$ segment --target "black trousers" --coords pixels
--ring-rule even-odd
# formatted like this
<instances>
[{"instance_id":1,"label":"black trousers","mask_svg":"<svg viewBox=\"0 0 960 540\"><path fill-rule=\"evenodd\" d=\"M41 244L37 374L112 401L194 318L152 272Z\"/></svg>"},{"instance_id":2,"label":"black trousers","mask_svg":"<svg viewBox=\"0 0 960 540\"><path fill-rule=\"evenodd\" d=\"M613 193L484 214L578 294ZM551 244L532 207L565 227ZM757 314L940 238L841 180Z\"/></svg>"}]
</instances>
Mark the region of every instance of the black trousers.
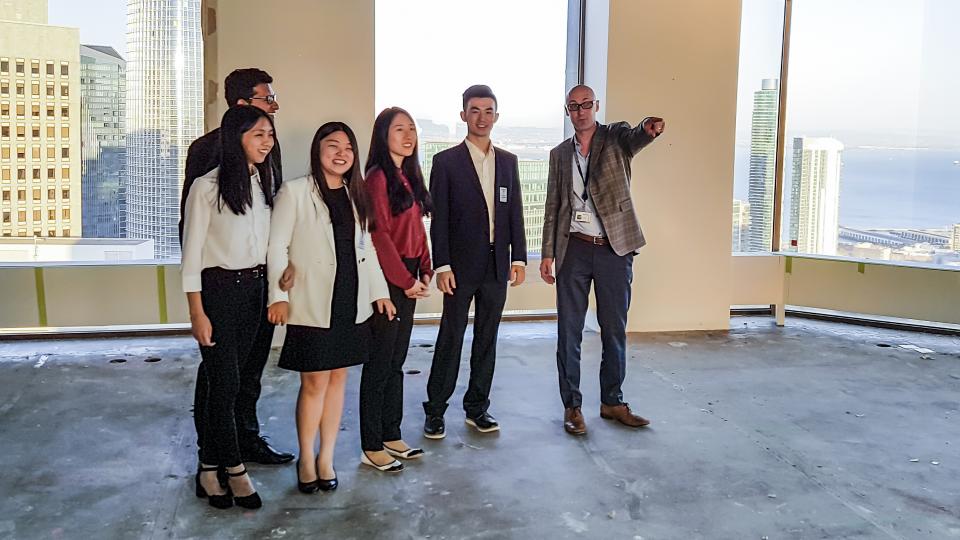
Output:
<instances>
[{"instance_id":1,"label":"black trousers","mask_svg":"<svg viewBox=\"0 0 960 540\"><path fill-rule=\"evenodd\" d=\"M626 324L631 295L633 253L619 257L609 246L594 245L572 237L566 249L564 263L557 275L558 338L557 361L561 399L565 408L581 406L582 396L579 389L580 377L581 344L591 282L595 289L598 319L601 331L602 355L600 377L601 403L608 405L617 405L623 402L621 387L625 376Z\"/></svg>"},{"instance_id":2,"label":"black trousers","mask_svg":"<svg viewBox=\"0 0 960 540\"><path fill-rule=\"evenodd\" d=\"M401 439L401 424L403 412L403 365L406 359L412 331L416 300L408 298L402 288L389 284L390 297L397 309L397 317L391 322L386 315L375 312L372 318L371 327L374 342L369 360L363 366L360 387L360 424L362 449L366 451L378 451L383 449L383 442ZM413 277L419 278L419 260L406 257L403 261Z\"/></svg>"},{"instance_id":3,"label":"black trousers","mask_svg":"<svg viewBox=\"0 0 960 540\"><path fill-rule=\"evenodd\" d=\"M494 254L491 249L484 278L480 283L458 283L453 295L444 295L442 316L427 388L428 401L422 404L427 415L442 416L456 387L463 343L471 302L475 302L473 336L468 387L463 399L463 408L468 416L476 417L488 409L496 356L496 340L506 298L507 283L498 281L496 275Z\"/></svg>"},{"instance_id":4,"label":"black trousers","mask_svg":"<svg viewBox=\"0 0 960 540\"><path fill-rule=\"evenodd\" d=\"M266 321L266 287L265 270L230 271L221 269L205 269L202 275L202 304L213 328L213 347L200 347L202 360L198 370L194 407L194 418L197 432L200 462L233 467L241 463L240 452L241 444L250 445L259 435L259 424L256 414L256 406L261 390L260 380L270 349L274 326Z\"/></svg>"}]
</instances>

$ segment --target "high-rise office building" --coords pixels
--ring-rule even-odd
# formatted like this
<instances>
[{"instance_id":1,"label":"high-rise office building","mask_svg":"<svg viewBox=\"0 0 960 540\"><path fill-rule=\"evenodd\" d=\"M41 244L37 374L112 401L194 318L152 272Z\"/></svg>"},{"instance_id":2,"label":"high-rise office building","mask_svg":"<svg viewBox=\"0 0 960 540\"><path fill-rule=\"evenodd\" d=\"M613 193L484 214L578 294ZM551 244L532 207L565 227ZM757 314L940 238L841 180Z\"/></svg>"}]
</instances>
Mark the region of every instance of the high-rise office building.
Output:
<instances>
[{"instance_id":1,"label":"high-rise office building","mask_svg":"<svg viewBox=\"0 0 960 540\"><path fill-rule=\"evenodd\" d=\"M432 169L433 158L437 153L457 145L460 142L448 141L422 141L418 143L423 155L421 162L421 168L424 178L425 184L429 187L430 174Z\"/></svg>"},{"instance_id":2,"label":"high-rise office building","mask_svg":"<svg viewBox=\"0 0 960 540\"><path fill-rule=\"evenodd\" d=\"M79 62L79 29L47 25L47 0L2 0L0 4L0 182L2 217L0 232L3 236L80 236L82 219L80 189L80 132L77 121L80 105Z\"/></svg>"},{"instance_id":3,"label":"high-rise office building","mask_svg":"<svg viewBox=\"0 0 960 540\"><path fill-rule=\"evenodd\" d=\"M200 25L200 0L128 0L127 29L126 173L127 237L154 239L156 256L160 258L178 257L180 253L178 234L179 202L187 150L191 142L201 135L203 130L202 57L203 48Z\"/></svg>"},{"instance_id":4,"label":"high-rise office building","mask_svg":"<svg viewBox=\"0 0 960 540\"><path fill-rule=\"evenodd\" d=\"M960 252L960 223L958 223L953 225L952 231L951 242L951 248L955 251Z\"/></svg>"},{"instance_id":5,"label":"high-rise office building","mask_svg":"<svg viewBox=\"0 0 960 540\"><path fill-rule=\"evenodd\" d=\"M732 221L732 252L739 252L749 251L749 234L750 222L750 203L736 198L733 202Z\"/></svg>"},{"instance_id":6,"label":"high-rise office building","mask_svg":"<svg viewBox=\"0 0 960 540\"><path fill-rule=\"evenodd\" d=\"M799 137L794 139L791 202L790 243L798 252L836 256L839 230L839 209L842 143L834 138Z\"/></svg>"},{"instance_id":7,"label":"high-rise office building","mask_svg":"<svg viewBox=\"0 0 960 540\"><path fill-rule=\"evenodd\" d=\"M548 160L518 160L521 189L523 201L523 213L527 251L531 254L541 254L542 234L544 219L544 208L546 199L549 164Z\"/></svg>"},{"instance_id":8,"label":"high-rise office building","mask_svg":"<svg viewBox=\"0 0 960 540\"><path fill-rule=\"evenodd\" d=\"M748 200L750 211L750 220L748 245L749 251L767 251L772 249L772 231L774 204L774 186L778 119L779 83L777 79L763 79L761 90L755 92L753 106L751 129Z\"/></svg>"},{"instance_id":9,"label":"high-rise office building","mask_svg":"<svg viewBox=\"0 0 960 540\"><path fill-rule=\"evenodd\" d=\"M125 195L125 113L126 85L125 62L113 47L89 45L80 45L80 71L81 105L80 109L82 144L81 150L82 170L83 236L90 238L122 238L126 236Z\"/></svg>"}]
</instances>

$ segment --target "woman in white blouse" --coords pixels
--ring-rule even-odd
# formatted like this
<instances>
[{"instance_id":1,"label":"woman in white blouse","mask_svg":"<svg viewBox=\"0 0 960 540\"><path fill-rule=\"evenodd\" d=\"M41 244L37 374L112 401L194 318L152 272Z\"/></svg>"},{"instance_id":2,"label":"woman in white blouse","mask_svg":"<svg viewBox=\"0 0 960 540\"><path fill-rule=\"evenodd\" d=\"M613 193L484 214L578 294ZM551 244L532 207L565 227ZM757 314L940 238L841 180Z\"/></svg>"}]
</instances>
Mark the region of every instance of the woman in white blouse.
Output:
<instances>
[{"instance_id":1,"label":"woman in white blouse","mask_svg":"<svg viewBox=\"0 0 960 540\"><path fill-rule=\"evenodd\" d=\"M235 421L234 406L239 387L238 373L249 360L251 350L265 311L266 263L271 211L273 204L272 151L275 144L272 120L266 113L252 106L237 106L224 113L221 125L222 158L219 167L195 181L185 204L182 281L188 300L193 335L200 345L202 368L207 374L206 388L198 388L194 414L203 415L204 433L200 433L200 465L196 480L196 495L207 498L211 506L224 509L236 504L245 508L259 508L262 504L241 460ZM217 476L218 468L225 468L230 481L226 489L220 486Z\"/></svg>"},{"instance_id":2,"label":"woman in white blouse","mask_svg":"<svg viewBox=\"0 0 960 540\"><path fill-rule=\"evenodd\" d=\"M298 489L306 494L335 489L338 483L334 466L334 449L342 415L347 367L367 362L371 337L369 322L375 308L392 319L396 312L369 233L370 208L356 152L357 142L352 130L342 122L328 122L318 129L310 146L311 175L284 182L277 194L270 232L268 264L271 275L280 275L290 262L295 269L294 286L286 293L274 279L269 284L269 321L275 324L287 324L287 332L279 363L279 367L300 372L301 384L297 402L296 417L300 454L298 464ZM319 431L319 452L314 451Z\"/></svg>"}]
</instances>

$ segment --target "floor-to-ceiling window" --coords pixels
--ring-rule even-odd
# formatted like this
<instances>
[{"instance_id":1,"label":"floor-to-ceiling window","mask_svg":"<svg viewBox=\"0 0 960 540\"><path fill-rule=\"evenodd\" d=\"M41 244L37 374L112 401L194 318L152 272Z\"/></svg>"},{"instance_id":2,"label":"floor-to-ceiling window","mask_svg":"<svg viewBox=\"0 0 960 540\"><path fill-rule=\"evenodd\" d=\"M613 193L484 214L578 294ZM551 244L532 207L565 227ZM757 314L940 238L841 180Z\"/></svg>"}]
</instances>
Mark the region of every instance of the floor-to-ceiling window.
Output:
<instances>
[{"instance_id":1,"label":"floor-to-ceiling window","mask_svg":"<svg viewBox=\"0 0 960 540\"><path fill-rule=\"evenodd\" d=\"M462 141L466 134L465 124L460 119L462 92L472 84L487 84L497 96L500 117L492 132L493 144L518 155L528 251L534 257L540 253L549 150L564 139L564 95L566 83L568 0L533 0L520 2L501 0L474 2L463 0L427 0L414 3L391 0L376 0L376 112L390 106L399 106L411 112L418 126L421 163L425 177L428 181L433 155Z\"/></svg>"}]
</instances>

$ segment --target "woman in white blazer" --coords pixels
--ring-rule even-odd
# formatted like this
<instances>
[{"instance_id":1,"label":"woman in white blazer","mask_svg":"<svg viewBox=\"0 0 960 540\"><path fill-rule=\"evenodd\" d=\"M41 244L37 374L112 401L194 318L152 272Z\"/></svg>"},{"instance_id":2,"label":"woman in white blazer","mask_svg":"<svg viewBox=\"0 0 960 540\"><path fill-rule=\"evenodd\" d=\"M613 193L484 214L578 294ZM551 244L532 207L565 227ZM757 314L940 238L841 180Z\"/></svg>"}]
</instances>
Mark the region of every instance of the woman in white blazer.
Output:
<instances>
[{"instance_id":1,"label":"woman in white blazer","mask_svg":"<svg viewBox=\"0 0 960 540\"><path fill-rule=\"evenodd\" d=\"M298 462L298 489L306 494L335 489L338 484L333 464L334 450L342 413L347 367L363 363L368 359L371 336L369 324L374 308L392 318L396 313L368 229L369 205L356 153L357 143L352 130L342 122L329 122L318 128L311 146L311 175L284 182L275 198L268 252L268 275L280 275L290 262L295 268L294 286L287 292L282 291L278 280L270 279L268 319L275 324L287 324L287 332L279 363L280 368L301 372L301 385L297 402L296 417L300 454ZM319 431L319 452L314 451Z\"/></svg>"}]
</instances>

